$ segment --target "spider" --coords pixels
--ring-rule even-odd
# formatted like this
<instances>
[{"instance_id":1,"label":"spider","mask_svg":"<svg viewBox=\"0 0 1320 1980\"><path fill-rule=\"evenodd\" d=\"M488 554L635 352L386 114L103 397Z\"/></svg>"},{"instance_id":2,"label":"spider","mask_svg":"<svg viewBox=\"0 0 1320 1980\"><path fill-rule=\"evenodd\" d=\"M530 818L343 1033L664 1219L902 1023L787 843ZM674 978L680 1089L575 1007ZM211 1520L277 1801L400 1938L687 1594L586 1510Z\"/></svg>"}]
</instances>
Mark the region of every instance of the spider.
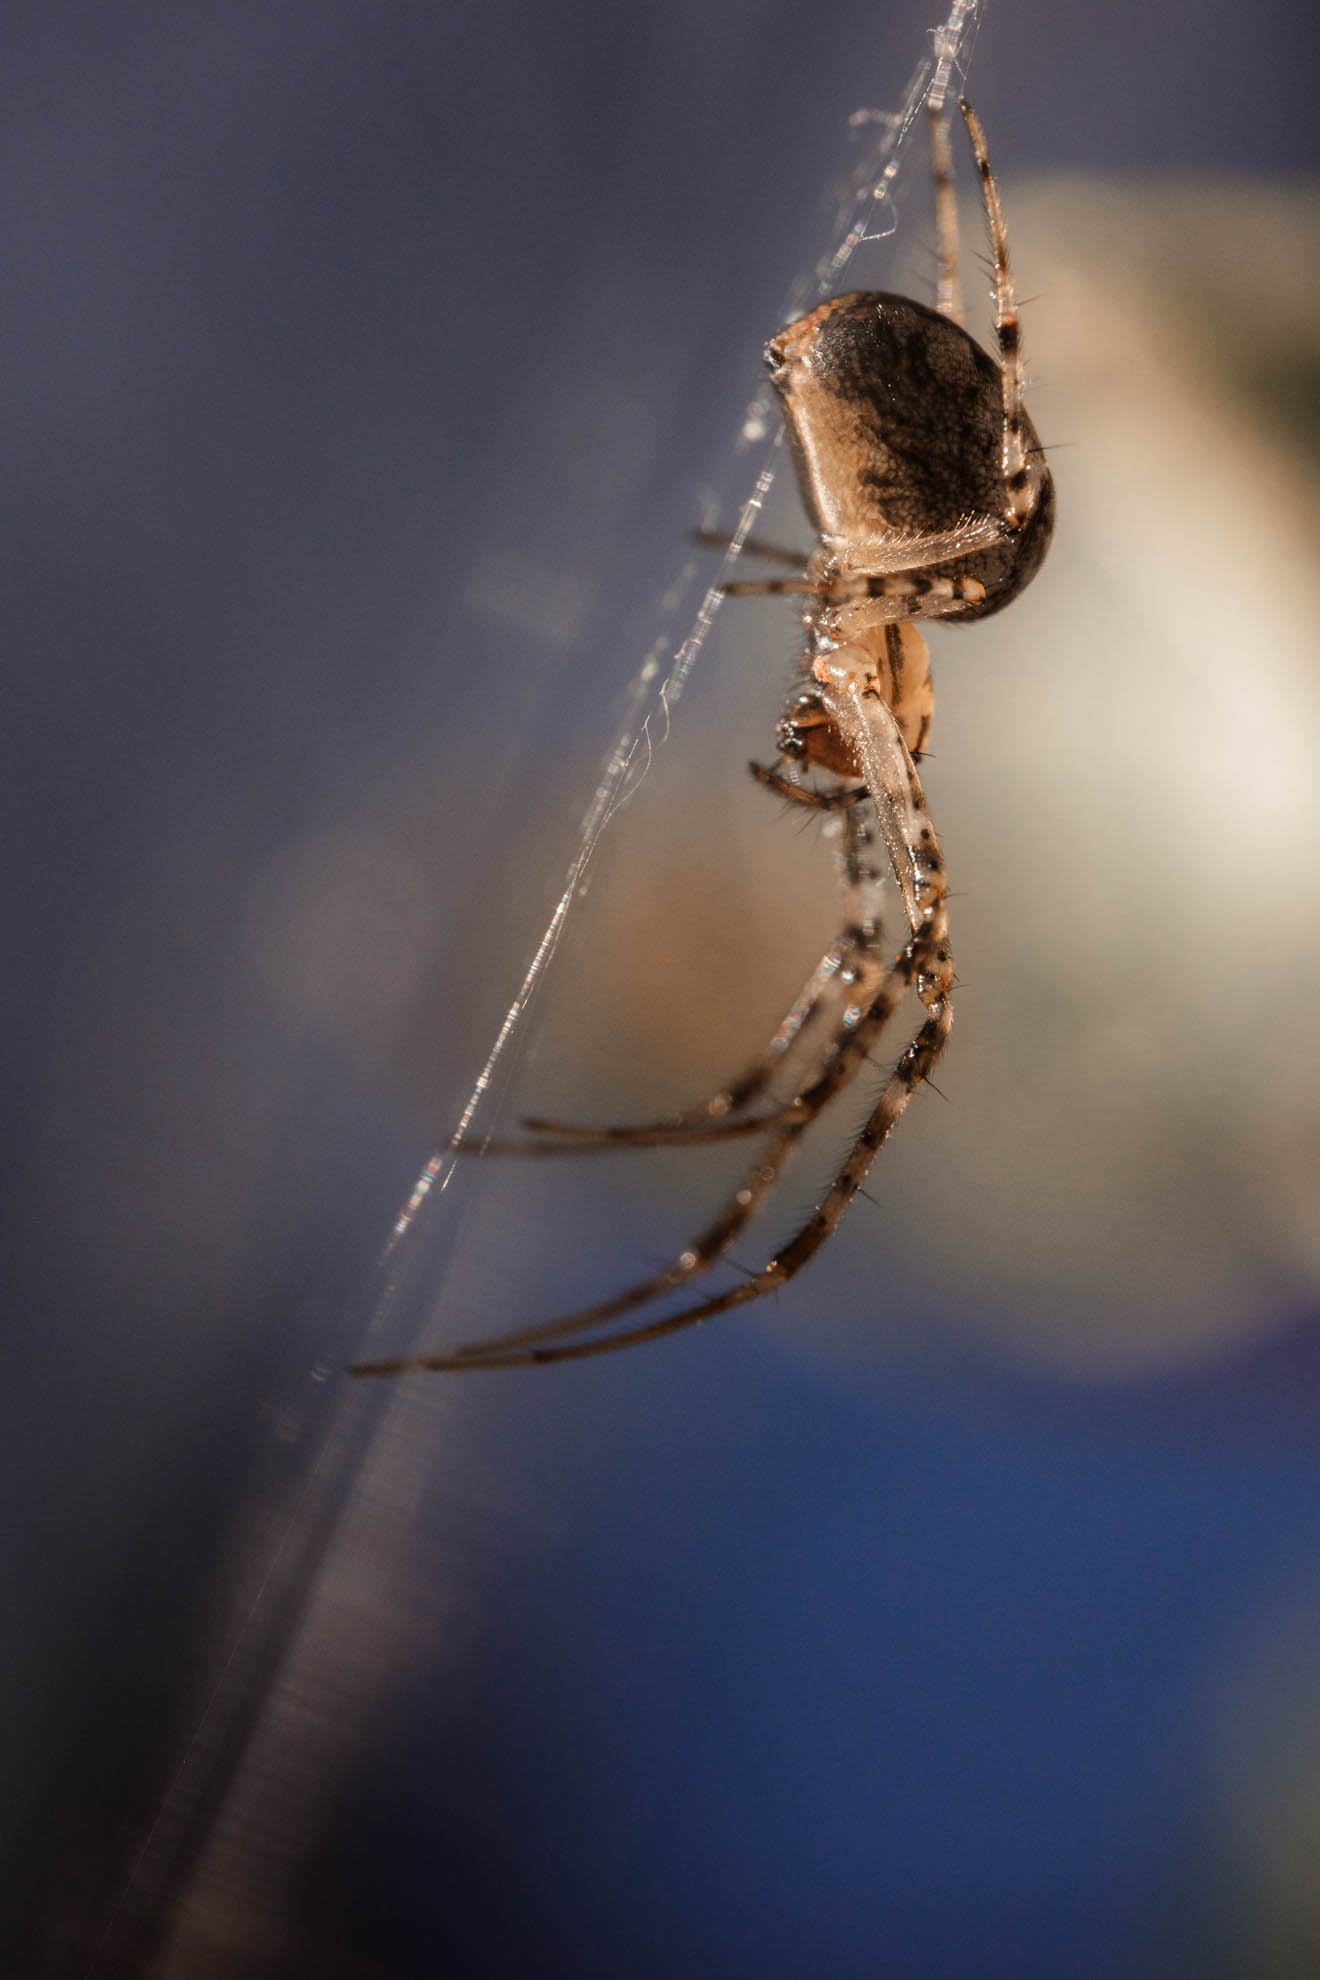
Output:
<instances>
[{"instance_id":1,"label":"spider","mask_svg":"<svg viewBox=\"0 0 1320 1980\"><path fill-rule=\"evenodd\" d=\"M784 800L822 813L837 842L844 924L757 1062L704 1103L654 1123L596 1128L530 1118L531 1140L487 1144L486 1153L552 1153L763 1138L756 1162L714 1219L669 1265L610 1298L556 1319L443 1352L356 1364L354 1374L473 1370L580 1359L643 1343L746 1305L790 1281L832 1234L917 1087L930 1077L951 1032L953 971L943 862L916 767L929 735L934 699L922 620L976 621L1006 606L1036 574L1051 540L1053 483L1024 403L1019 328L1001 208L979 120L965 99L960 106L981 184L992 262L997 363L963 329L957 279L957 226L948 125L938 109L929 113L938 249L937 307L886 293L849 293L827 300L777 333L764 356L782 407L804 506L819 539L803 570L796 554L750 542L749 552L798 567L797 576L726 583L727 595L801 595L806 636L797 685L778 723L775 765L750 765L757 781ZM609 1332L607 1325L686 1285L722 1258L769 1197L806 1130L855 1078L909 991L919 1000L922 1018L817 1209L761 1269L734 1288ZM906 940L896 957L884 946L879 893L892 870L906 917ZM796 1064L796 1090L784 1105L765 1100L772 1081ZM822 774L825 786L800 781L803 769Z\"/></svg>"}]
</instances>

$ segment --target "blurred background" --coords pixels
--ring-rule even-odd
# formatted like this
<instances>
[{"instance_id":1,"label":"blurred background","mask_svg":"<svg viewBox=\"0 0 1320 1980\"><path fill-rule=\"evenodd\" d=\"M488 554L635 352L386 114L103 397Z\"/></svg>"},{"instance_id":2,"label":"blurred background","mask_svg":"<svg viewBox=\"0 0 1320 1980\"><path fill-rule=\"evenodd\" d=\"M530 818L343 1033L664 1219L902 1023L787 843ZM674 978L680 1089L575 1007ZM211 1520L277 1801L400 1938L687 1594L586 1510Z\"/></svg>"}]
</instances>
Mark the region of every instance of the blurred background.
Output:
<instances>
[{"instance_id":1,"label":"blurred background","mask_svg":"<svg viewBox=\"0 0 1320 1980\"><path fill-rule=\"evenodd\" d=\"M5 845L7 1135L0 1900L6 1972L32 1976L811 1975L1310 1976L1320 1960L1320 1083L1316 617L1320 235L1307 9L988 6L968 75L1006 203L1037 422L1059 484L1056 546L1031 591L984 627L933 632L938 710L926 786L950 867L960 987L952 1047L826 1253L773 1302L646 1350L559 1370L351 1385L348 1359L488 1333L610 1292L679 1251L740 1168L712 1150L464 1167L415 1227L385 1306L375 1261L422 1162L455 1123L553 906L642 657L676 649L711 568L686 548L694 522L734 519L755 468L736 448L764 342L823 248L853 109L897 107L939 7L741 0L657 8L238 3L7 12ZM750 785L795 663L792 609L762 600L725 607L636 795L612 825L487 1116L628 1120L703 1098L767 1036L835 926L829 850ZM930 294L934 233L919 132L898 179L898 232L858 256L847 282ZM737 1248L755 1267L844 1155L871 1088L824 1122L769 1225ZM988 327L977 210L963 200L971 327ZM807 541L783 473L762 533Z\"/></svg>"}]
</instances>

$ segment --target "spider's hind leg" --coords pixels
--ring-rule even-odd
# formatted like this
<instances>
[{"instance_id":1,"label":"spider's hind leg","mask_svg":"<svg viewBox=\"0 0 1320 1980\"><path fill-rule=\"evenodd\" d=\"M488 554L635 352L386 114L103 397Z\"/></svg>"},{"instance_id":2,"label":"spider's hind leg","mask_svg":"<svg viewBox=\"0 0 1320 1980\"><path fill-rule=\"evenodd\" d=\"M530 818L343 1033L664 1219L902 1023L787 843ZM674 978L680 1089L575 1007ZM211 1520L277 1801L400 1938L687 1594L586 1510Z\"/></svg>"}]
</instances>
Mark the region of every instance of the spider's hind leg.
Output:
<instances>
[{"instance_id":1,"label":"spider's hind leg","mask_svg":"<svg viewBox=\"0 0 1320 1980\"><path fill-rule=\"evenodd\" d=\"M874 857L866 787L813 791L763 766L751 765L754 776L773 792L813 808L841 813L839 858L844 912L844 928L820 960L765 1048L751 1064L704 1102L655 1121L622 1125L577 1124L531 1116L522 1122L531 1139L468 1144L476 1153L533 1155L602 1152L611 1149L685 1145L745 1136L773 1128L782 1109L752 1115L748 1111L790 1061L796 1048L830 1017L836 1025L845 1006L868 1003L884 974L883 931L878 905L884 870Z\"/></svg>"},{"instance_id":2,"label":"spider's hind leg","mask_svg":"<svg viewBox=\"0 0 1320 1980\"><path fill-rule=\"evenodd\" d=\"M440 1353L358 1364L349 1371L359 1375L381 1375L415 1371L453 1372L575 1358L653 1339L770 1289L763 1272L729 1293L668 1318L648 1322L619 1334L567 1346L556 1345L572 1335L586 1333L682 1287L718 1262L766 1203L807 1129L855 1076L879 1040L920 966L912 943L884 974L866 1010L841 1014L834 1039L817 1073L771 1127L757 1162L708 1226L666 1267L600 1303L553 1319ZM906 1102L906 1091L893 1116L894 1120Z\"/></svg>"},{"instance_id":3,"label":"spider's hind leg","mask_svg":"<svg viewBox=\"0 0 1320 1980\"><path fill-rule=\"evenodd\" d=\"M855 785L826 790L819 790L800 784L776 768L752 762L747 766L754 778L773 793L790 802L814 809L835 810L865 802L868 796L866 785Z\"/></svg>"},{"instance_id":4,"label":"spider's hind leg","mask_svg":"<svg viewBox=\"0 0 1320 1980\"><path fill-rule=\"evenodd\" d=\"M532 1153L601 1151L609 1148L663 1146L736 1137L763 1131L774 1125L775 1114L748 1117L746 1110L765 1092L796 1042L818 1018L836 984L842 987L849 979L856 949L856 942L845 935L827 950L761 1055L741 1073L703 1103L655 1122L612 1126L590 1126L525 1116L523 1125L534 1136L548 1138L498 1146L498 1152Z\"/></svg>"},{"instance_id":5,"label":"spider's hind leg","mask_svg":"<svg viewBox=\"0 0 1320 1980\"><path fill-rule=\"evenodd\" d=\"M608 1149L672 1146L743 1137L775 1128L781 1109L751 1116L747 1110L765 1092L808 1027L814 1027L825 1009L850 994L859 975L860 951L856 930L849 930L827 950L759 1058L705 1102L654 1122L623 1125L587 1125L528 1116L522 1121L532 1140L491 1143L485 1152L527 1154L603 1152Z\"/></svg>"},{"instance_id":6,"label":"spider's hind leg","mask_svg":"<svg viewBox=\"0 0 1320 1980\"><path fill-rule=\"evenodd\" d=\"M601 1355L663 1337L748 1304L789 1282L833 1233L919 1084L928 1079L945 1046L952 1020L947 932L942 895L934 904L929 918L887 975L865 1016L841 1041L821 1077L799 1097L795 1120L781 1124L758 1164L711 1225L669 1267L597 1306L450 1351L356 1364L350 1373L371 1376L413 1372L459 1372L550 1363ZM909 982L920 989L927 1016L889 1076L878 1101L817 1210L760 1270L733 1288L667 1315L585 1340L570 1339L653 1301L709 1269L729 1248L777 1183L801 1135L846 1085L883 1032Z\"/></svg>"}]
</instances>

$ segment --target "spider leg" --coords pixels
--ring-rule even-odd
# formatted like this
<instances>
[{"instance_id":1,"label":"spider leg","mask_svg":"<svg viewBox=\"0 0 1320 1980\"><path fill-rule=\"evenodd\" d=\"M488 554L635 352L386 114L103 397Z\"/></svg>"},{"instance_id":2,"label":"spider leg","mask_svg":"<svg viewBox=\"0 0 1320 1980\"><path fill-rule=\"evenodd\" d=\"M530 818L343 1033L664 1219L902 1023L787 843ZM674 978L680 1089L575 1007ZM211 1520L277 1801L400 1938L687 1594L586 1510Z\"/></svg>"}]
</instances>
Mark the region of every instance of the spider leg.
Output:
<instances>
[{"instance_id":1,"label":"spider leg","mask_svg":"<svg viewBox=\"0 0 1320 1980\"><path fill-rule=\"evenodd\" d=\"M763 558L801 571L808 559L804 553L768 543L754 535L742 539L739 548L740 555ZM704 528L697 528L691 532L691 539L696 546L728 553L734 548L735 537L730 533Z\"/></svg>"},{"instance_id":2,"label":"spider leg","mask_svg":"<svg viewBox=\"0 0 1320 1980\"><path fill-rule=\"evenodd\" d=\"M975 577L933 577L855 572L819 587L818 596L827 604L848 603L857 600L881 598L899 601L898 607L890 616L896 620L911 616L909 601L933 599L935 605L925 608L932 617L955 611L961 604L979 604L985 599L985 585Z\"/></svg>"},{"instance_id":3,"label":"spider leg","mask_svg":"<svg viewBox=\"0 0 1320 1980\"><path fill-rule=\"evenodd\" d=\"M453 1152L484 1157L557 1157L599 1153L615 1150L707 1145L766 1133L777 1125L785 1109L774 1109L758 1114L741 1114L733 1119L675 1116L653 1122L599 1125L525 1116L526 1136L498 1138L482 1143L463 1143Z\"/></svg>"},{"instance_id":4,"label":"spider leg","mask_svg":"<svg viewBox=\"0 0 1320 1980\"><path fill-rule=\"evenodd\" d=\"M781 1115L758 1162L709 1227L668 1267L605 1301L543 1323L441 1353L356 1364L352 1372L369 1375L507 1367L582 1358L649 1341L739 1307L788 1282L806 1264L837 1226L919 1083L928 1078L943 1050L952 1024L953 963L948 939L947 892L941 858L919 779L892 710L864 685L865 677L841 652L821 688L821 701L850 743L863 770L912 922L912 938L863 1013L849 1007L815 1078ZM564 1340L638 1309L710 1268L761 1208L806 1130L852 1078L877 1041L910 983L925 1006L927 1016L898 1062L853 1148L815 1213L757 1274L740 1285L672 1314L588 1341Z\"/></svg>"},{"instance_id":5,"label":"spider leg","mask_svg":"<svg viewBox=\"0 0 1320 1980\"><path fill-rule=\"evenodd\" d=\"M1003 517L970 514L955 529L918 535L898 533L867 539L863 547L867 568L823 580L805 575L789 579L732 580L718 587L725 596L808 596L826 603L845 603L856 599L890 597L900 602L895 616L906 616L913 598L952 601L946 609L955 609L960 602L979 602L985 592L974 579L922 578L921 570L989 549L1003 542L1009 526Z\"/></svg>"},{"instance_id":6,"label":"spider leg","mask_svg":"<svg viewBox=\"0 0 1320 1980\"><path fill-rule=\"evenodd\" d=\"M917 1085L929 1076L944 1048L953 1015L949 1005L940 1019L930 1018L912 1041L846 1162L816 1213L759 1273L723 1294L644 1325L584 1342L512 1345L500 1352L494 1345L463 1354L423 1356L378 1364L358 1364L350 1373L386 1375L411 1371L455 1372L535 1365L592 1357L643 1344L741 1307L788 1283L832 1234L866 1177L878 1151L898 1121Z\"/></svg>"},{"instance_id":7,"label":"spider leg","mask_svg":"<svg viewBox=\"0 0 1320 1980\"><path fill-rule=\"evenodd\" d=\"M823 791L802 785L772 768L752 762L747 766L754 778L777 795L791 802L816 809L833 810L853 805L866 800L869 794L865 786L848 786Z\"/></svg>"},{"instance_id":8,"label":"spider leg","mask_svg":"<svg viewBox=\"0 0 1320 1980\"><path fill-rule=\"evenodd\" d=\"M669 1315L589 1341L566 1342L563 1337L604 1323L671 1290L710 1266L728 1247L778 1179L798 1137L856 1068L844 1068L842 1047L828 1093L817 1093L812 1111L798 1124L780 1129L766 1158L706 1233L669 1268L608 1301L554 1321L447 1352L356 1364L350 1372L361 1375L390 1375L406 1372L455 1372L532 1365L597 1356L659 1338L747 1304L789 1282L833 1233L919 1084L928 1079L944 1049L953 1020L946 917L942 894L920 936L913 940L854 1036L871 1042L871 1027L878 1035L897 1001L894 979L915 977L929 1013L902 1055L847 1158L815 1212L759 1272L732 1289Z\"/></svg>"},{"instance_id":9,"label":"spider leg","mask_svg":"<svg viewBox=\"0 0 1320 1980\"><path fill-rule=\"evenodd\" d=\"M964 98L960 104L981 181L987 226L994 268L995 332L999 350L1003 406L1003 473L1007 496L1004 521L1016 532L1030 517L1037 501L1031 486L1024 437L1023 374L1020 345L1020 326L1008 256L1006 229L981 125L970 104Z\"/></svg>"},{"instance_id":10,"label":"spider leg","mask_svg":"<svg viewBox=\"0 0 1320 1980\"><path fill-rule=\"evenodd\" d=\"M527 1116L522 1123L533 1138L492 1141L483 1145L463 1144L482 1155L530 1155L595 1153L609 1149L691 1145L767 1132L778 1124L787 1107L752 1116L743 1111L762 1093L779 1070L791 1048L820 1015L831 989L849 986L859 973L860 950L855 934L839 938L824 955L760 1058L704 1103L654 1122L619 1125L581 1124Z\"/></svg>"},{"instance_id":11,"label":"spider leg","mask_svg":"<svg viewBox=\"0 0 1320 1980\"><path fill-rule=\"evenodd\" d=\"M752 772L768 787L813 807L841 811L839 862L845 921L843 933L827 950L761 1055L745 1071L700 1105L677 1112L660 1121L622 1125L577 1124L536 1117L523 1120L532 1137L459 1145L481 1155L533 1155L601 1152L607 1149L686 1145L772 1130L786 1109L748 1117L745 1112L783 1068L797 1042L815 1027L831 1002L864 1006L879 984L882 937L880 890L885 875L870 855L871 827L858 808L869 796L865 786L825 792L811 792L755 764Z\"/></svg>"},{"instance_id":12,"label":"spider leg","mask_svg":"<svg viewBox=\"0 0 1320 1980\"><path fill-rule=\"evenodd\" d=\"M959 233L952 157L947 120L942 110L932 101L928 106L938 257L937 307L940 314L961 325L963 312L958 269L959 259Z\"/></svg>"},{"instance_id":13,"label":"spider leg","mask_svg":"<svg viewBox=\"0 0 1320 1980\"><path fill-rule=\"evenodd\" d=\"M984 587L975 579L925 579L908 573L906 569L885 573L854 573L825 583L811 578L732 581L717 587L724 596L806 596L829 603L845 603L857 599L891 597L902 602L894 616L908 616L908 601L919 596L979 603L984 596ZM948 556L958 556L978 546L965 544L960 536ZM933 555L926 560L933 563L947 560Z\"/></svg>"},{"instance_id":14,"label":"spider leg","mask_svg":"<svg viewBox=\"0 0 1320 1980\"><path fill-rule=\"evenodd\" d=\"M866 967L867 952L855 938L842 938L826 952L760 1059L705 1103L654 1122L613 1125L580 1124L539 1117L524 1117L528 1137L460 1144L456 1152L490 1156L535 1156L595 1153L611 1149L695 1145L768 1133L794 1112L796 1100L757 1115L744 1112L779 1072L790 1049L821 1014L829 991L836 989L854 1004L865 999L881 974L874 961Z\"/></svg>"},{"instance_id":15,"label":"spider leg","mask_svg":"<svg viewBox=\"0 0 1320 1980\"><path fill-rule=\"evenodd\" d=\"M849 1025L846 1019L821 1071L774 1128L760 1159L709 1226L667 1267L606 1300L564 1316L449 1351L352 1365L351 1374L372 1375L507 1366L578 1357L648 1340L738 1304L783 1281L765 1274L779 1269L779 1259L741 1287L680 1314L592 1342L567 1347L548 1345L601 1325L674 1290L710 1268L723 1255L765 1203L808 1127L856 1074L880 1036L910 983L925 974L921 946L911 942L884 978L868 1009ZM902 1069L914 1057L915 1040L885 1090L904 1088L889 1125L897 1119L917 1078L903 1088ZM832 1217L831 1230L864 1177L864 1166ZM865 1167L889 1130L887 1126L872 1147ZM839 1191L837 1181L822 1211ZM799 1268L795 1262L784 1276Z\"/></svg>"}]
</instances>

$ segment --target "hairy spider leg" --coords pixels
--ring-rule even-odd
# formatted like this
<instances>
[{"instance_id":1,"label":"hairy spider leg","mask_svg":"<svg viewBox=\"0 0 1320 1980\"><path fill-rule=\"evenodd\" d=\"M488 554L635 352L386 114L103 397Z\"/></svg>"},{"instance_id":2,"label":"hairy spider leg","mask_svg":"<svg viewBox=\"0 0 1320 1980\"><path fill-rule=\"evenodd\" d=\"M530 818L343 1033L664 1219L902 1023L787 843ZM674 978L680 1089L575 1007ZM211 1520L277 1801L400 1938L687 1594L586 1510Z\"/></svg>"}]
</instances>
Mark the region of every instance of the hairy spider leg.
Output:
<instances>
[{"instance_id":1,"label":"hairy spider leg","mask_svg":"<svg viewBox=\"0 0 1320 1980\"><path fill-rule=\"evenodd\" d=\"M1032 490L1024 440L1024 395L1020 327L1009 263L1006 228L980 122L968 101L959 101L980 178L994 272L995 332L1000 358L1004 427L1002 465L1007 497L1004 520L1009 529L1018 530L1028 521L1036 506L1036 495Z\"/></svg>"},{"instance_id":2,"label":"hairy spider leg","mask_svg":"<svg viewBox=\"0 0 1320 1980\"><path fill-rule=\"evenodd\" d=\"M747 1304L789 1282L832 1234L864 1181L874 1159L896 1125L918 1085L929 1077L943 1050L952 1022L952 1005L947 997L937 1003L905 1050L845 1162L813 1215L760 1271L734 1288L670 1315L586 1342L567 1342L560 1338L627 1311L620 1299L540 1327L443 1353L356 1364L350 1373L385 1376L409 1372L456 1372L536 1365L596 1356L656 1340ZM903 975L927 975L942 933L938 915L905 954ZM682 1282L682 1278L661 1275L636 1290L635 1306ZM781 1160L766 1189L783 1169Z\"/></svg>"},{"instance_id":3,"label":"hairy spider leg","mask_svg":"<svg viewBox=\"0 0 1320 1980\"><path fill-rule=\"evenodd\" d=\"M753 761L747 767L755 779L768 789L787 801L815 809L832 810L855 806L868 800L869 794L865 785L822 790L800 784L774 767L761 765ZM781 757L780 762L788 759Z\"/></svg>"},{"instance_id":4,"label":"hairy spider leg","mask_svg":"<svg viewBox=\"0 0 1320 1980\"><path fill-rule=\"evenodd\" d=\"M908 605L912 599L933 600L922 616L939 616L984 599L986 589L977 578L928 578L918 575L921 568L989 548L1004 539L1005 526L1001 519L978 517L959 530L919 537L895 533L892 542L868 545L868 552L892 564L886 572L850 572L836 579L802 578L729 581L718 588L725 596L808 596L825 604L844 603L862 599L893 599L895 619L910 616Z\"/></svg>"},{"instance_id":5,"label":"hairy spider leg","mask_svg":"<svg viewBox=\"0 0 1320 1980\"><path fill-rule=\"evenodd\" d=\"M930 140L938 255L937 310L961 326L963 318L959 268L959 234L952 154L947 117L932 101L927 108Z\"/></svg>"}]
</instances>

